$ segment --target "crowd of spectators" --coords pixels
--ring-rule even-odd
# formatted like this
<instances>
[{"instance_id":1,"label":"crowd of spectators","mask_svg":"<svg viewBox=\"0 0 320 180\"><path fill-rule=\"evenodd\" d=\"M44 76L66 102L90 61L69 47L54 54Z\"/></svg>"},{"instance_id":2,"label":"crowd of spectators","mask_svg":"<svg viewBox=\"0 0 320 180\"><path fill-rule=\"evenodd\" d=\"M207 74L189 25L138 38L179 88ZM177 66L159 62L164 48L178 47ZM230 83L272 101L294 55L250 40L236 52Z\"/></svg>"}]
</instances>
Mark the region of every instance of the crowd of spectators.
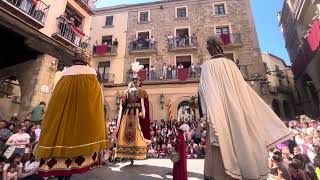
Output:
<instances>
[{"instance_id":1,"label":"crowd of spectators","mask_svg":"<svg viewBox=\"0 0 320 180\"><path fill-rule=\"evenodd\" d=\"M288 140L282 143L277 145L274 149L270 150L269 168L271 169L271 175L274 179L297 180L295 179L308 180L315 180L320 179L320 141L320 129L319 122L311 119L303 115L297 120L293 120L286 123L290 129L293 134L293 139Z\"/></svg>"}]
</instances>

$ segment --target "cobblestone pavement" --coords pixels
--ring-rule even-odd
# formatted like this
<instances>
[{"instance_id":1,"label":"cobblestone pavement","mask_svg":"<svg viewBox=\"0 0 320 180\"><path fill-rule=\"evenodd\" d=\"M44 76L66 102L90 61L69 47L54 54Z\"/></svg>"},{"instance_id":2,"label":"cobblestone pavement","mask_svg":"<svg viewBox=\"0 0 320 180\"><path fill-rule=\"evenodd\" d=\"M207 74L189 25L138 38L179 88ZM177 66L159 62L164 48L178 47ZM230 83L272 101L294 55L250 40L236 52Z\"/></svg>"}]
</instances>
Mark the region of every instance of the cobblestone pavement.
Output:
<instances>
[{"instance_id":1,"label":"cobblestone pavement","mask_svg":"<svg viewBox=\"0 0 320 180\"><path fill-rule=\"evenodd\" d=\"M81 175L76 175L72 176L71 180L151 180L168 179L172 179L172 171L173 163L168 159L149 159L147 160L142 160L140 161L136 160L134 166L129 166L130 162L122 162L99 168L96 168L91 171ZM188 180L198 180L203 179L203 173L204 159L195 159L193 160L188 160L187 164L188 166Z\"/></svg>"}]
</instances>

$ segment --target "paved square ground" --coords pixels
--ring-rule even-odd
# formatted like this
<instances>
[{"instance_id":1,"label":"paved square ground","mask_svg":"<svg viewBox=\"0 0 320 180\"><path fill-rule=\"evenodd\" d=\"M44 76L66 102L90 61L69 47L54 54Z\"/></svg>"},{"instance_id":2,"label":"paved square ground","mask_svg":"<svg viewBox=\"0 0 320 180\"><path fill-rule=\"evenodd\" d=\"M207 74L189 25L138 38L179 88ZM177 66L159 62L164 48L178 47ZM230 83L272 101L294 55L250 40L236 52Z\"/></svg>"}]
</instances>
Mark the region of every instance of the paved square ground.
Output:
<instances>
[{"instance_id":1,"label":"paved square ground","mask_svg":"<svg viewBox=\"0 0 320 180\"><path fill-rule=\"evenodd\" d=\"M149 159L145 160L140 161L136 160L134 166L129 166L130 162L123 162L110 165L99 168L94 169L91 171L81 175L76 175L72 176L71 180L151 180L168 179L172 179L172 171L173 163L168 159ZM188 168L188 180L198 180L203 179L203 175L204 161L203 159L191 159L193 160L188 160L187 164Z\"/></svg>"}]
</instances>

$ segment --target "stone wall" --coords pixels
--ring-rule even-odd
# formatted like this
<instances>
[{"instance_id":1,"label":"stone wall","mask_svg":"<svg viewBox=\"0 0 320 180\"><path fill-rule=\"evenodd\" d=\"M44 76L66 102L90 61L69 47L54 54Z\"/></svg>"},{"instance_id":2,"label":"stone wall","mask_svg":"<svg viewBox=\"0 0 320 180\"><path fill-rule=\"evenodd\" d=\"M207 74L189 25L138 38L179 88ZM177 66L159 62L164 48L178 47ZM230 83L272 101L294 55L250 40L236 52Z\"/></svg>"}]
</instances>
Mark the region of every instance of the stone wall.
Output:
<instances>
[{"instance_id":1,"label":"stone wall","mask_svg":"<svg viewBox=\"0 0 320 180\"><path fill-rule=\"evenodd\" d=\"M264 74L261 56L250 5L248 0L227 0L226 3L227 15L213 15L213 3L222 1L208 0L207 1L193 0L180 2L163 4L163 9L160 8L161 5L140 7L129 11L128 22L128 27L127 42L131 42L138 31L150 31L152 36L157 40L157 52L152 54L132 55L127 52L127 60L125 66L125 70L129 69L131 63L138 57L150 57L150 64L156 67L156 69L161 69L161 64L165 62L170 63L174 63L174 59L175 55L191 54L193 57L192 61L196 63L202 62L210 57L206 49L206 41L209 35L213 35L215 31L215 27L225 25L229 26L232 34L241 34L242 47L238 47L225 49L226 52L234 53L235 59L239 59L242 65L250 65L248 71L249 75L259 74L263 75ZM179 53L174 53L168 52L167 39L167 35L170 33L174 34L175 28L179 28L181 27L188 27L190 36L194 33L197 33L199 47L197 51L191 51L187 50ZM188 6L188 17L185 19L175 19L175 8L180 6ZM138 11L150 10L150 22L146 23L138 23Z\"/></svg>"},{"instance_id":2,"label":"stone wall","mask_svg":"<svg viewBox=\"0 0 320 180\"><path fill-rule=\"evenodd\" d=\"M16 77L19 83L21 92L19 113L18 116L22 119L27 118L26 114L31 111L33 107L37 105L42 101L46 102L48 104L53 88L53 82L55 71L55 65L56 59L51 56L47 55L39 55L36 59L27 61L27 62L3 69L1 68L0 79L8 78L6 77L12 76ZM8 106L12 106L9 103ZM44 91L48 90L48 92Z\"/></svg>"}]
</instances>

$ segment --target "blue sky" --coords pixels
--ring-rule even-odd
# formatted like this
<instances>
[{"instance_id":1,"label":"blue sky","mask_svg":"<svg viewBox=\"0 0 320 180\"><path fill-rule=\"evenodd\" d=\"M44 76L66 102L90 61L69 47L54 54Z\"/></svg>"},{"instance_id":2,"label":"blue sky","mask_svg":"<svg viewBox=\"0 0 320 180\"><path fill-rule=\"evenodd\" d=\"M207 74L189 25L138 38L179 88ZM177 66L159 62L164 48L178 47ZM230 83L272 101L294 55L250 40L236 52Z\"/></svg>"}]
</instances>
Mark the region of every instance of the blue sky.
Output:
<instances>
[{"instance_id":1,"label":"blue sky","mask_svg":"<svg viewBox=\"0 0 320 180\"><path fill-rule=\"evenodd\" d=\"M278 25L277 12L282 9L283 0L251 0L256 26L257 31L261 50L264 52L267 51L282 58L290 65L288 54L285 48L284 41L282 34ZM156 1L154 0L98 0L95 7L101 7L118 5L123 4L129 4L147 2Z\"/></svg>"}]
</instances>

